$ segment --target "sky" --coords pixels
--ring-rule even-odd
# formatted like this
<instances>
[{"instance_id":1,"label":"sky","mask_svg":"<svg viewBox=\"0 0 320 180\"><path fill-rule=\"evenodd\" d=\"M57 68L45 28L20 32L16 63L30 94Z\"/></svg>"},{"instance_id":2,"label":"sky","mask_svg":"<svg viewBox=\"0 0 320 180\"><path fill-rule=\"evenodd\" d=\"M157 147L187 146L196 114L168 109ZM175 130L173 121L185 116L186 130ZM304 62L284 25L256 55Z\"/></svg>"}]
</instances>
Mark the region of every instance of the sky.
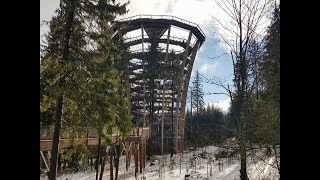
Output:
<instances>
[{"instance_id":1,"label":"sky","mask_svg":"<svg viewBox=\"0 0 320 180\"><path fill-rule=\"evenodd\" d=\"M225 92L223 89L207 82L206 79L223 79L224 84L230 84L232 87L232 78L233 71L231 58L226 47L215 33L217 32L229 36L214 22L213 17L226 22L228 21L227 17L216 4L214 0L131 0L129 6L128 5L129 12L123 16L119 16L118 19L120 19L136 15L171 15L196 23L204 32L206 36L206 39L196 56L189 86L192 86L192 78L196 71L197 70L205 77L203 82L204 100L206 104L212 104L220 108L226 113L230 105L230 98L226 95L209 95L208 93ZM58 8L59 4L59 0L40 0L40 22L43 20L50 20L52 15L54 14L54 10ZM40 29L40 42L43 35L43 33L47 31L47 27L43 26ZM120 2L127 2L124 0L120 0ZM214 57L218 57L219 58L211 59Z\"/></svg>"}]
</instances>

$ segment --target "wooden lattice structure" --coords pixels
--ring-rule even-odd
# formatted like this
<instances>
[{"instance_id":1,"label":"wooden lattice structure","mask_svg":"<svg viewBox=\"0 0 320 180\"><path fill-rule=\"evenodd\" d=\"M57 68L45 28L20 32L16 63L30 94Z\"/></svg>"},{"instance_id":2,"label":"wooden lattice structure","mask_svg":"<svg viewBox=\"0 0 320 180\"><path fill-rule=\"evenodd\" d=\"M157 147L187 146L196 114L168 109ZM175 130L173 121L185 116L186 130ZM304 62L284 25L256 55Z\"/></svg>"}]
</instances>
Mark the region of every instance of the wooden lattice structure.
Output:
<instances>
[{"instance_id":1,"label":"wooden lattice structure","mask_svg":"<svg viewBox=\"0 0 320 180\"><path fill-rule=\"evenodd\" d=\"M186 101L189 82L196 54L205 39L205 35L198 25L188 21L172 16L148 15L139 15L116 21L113 27L115 31L114 38L122 47L125 51L124 58L124 62L127 63L126 76L124 80L127 84L127 88L129 111L134 117L134 124L138 127L150 127L149 154L160 154L160 152L169 152L173 146L175 152L184 147L184 137L185 115Z\"/></svg>"}]
</instances>

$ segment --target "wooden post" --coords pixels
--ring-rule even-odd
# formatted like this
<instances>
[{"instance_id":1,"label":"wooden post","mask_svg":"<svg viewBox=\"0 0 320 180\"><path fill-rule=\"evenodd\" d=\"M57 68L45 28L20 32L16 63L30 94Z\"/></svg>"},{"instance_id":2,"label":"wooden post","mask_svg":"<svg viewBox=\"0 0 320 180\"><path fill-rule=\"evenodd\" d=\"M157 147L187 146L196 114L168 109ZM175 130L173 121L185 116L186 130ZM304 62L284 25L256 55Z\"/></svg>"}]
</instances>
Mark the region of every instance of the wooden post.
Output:
<instances>
[{"instance_id":1,"label":"wooden post","mask_svg":"<svg viewBox=\"0 0 320 180\"><path fill-rule=\"evenodd\" d=\"M48 172L49 172L49 167L44 156L42 151L40 151L41 156L44 162Z\"/></svg>"},{"instance_id":2,"label":"wooden post","mask_svg":"<svg viewBox=\"0 0 320 180\"><path fill-rule=\"evenodd\" d=\"M145 170L146 158L146 141L144 141L143 144L143 167Z\"/></svg>"},{"instance_id":3,"label":"wooden post","mask_svg":"<svg viewBox=\"0 0 320 180\"><path fill-rule=\"evenodd\" d=\"M131 143L128 154L128 167L130 167L131 161L131 156L133 152L133 147L134 149L133 145L134 146L132 142Z\"/></svg>"},{"instance_id":4,"label":"wooden post","mask_svg":"<svg viewBox=\"0 0 320 180\"><path fill-rule=\"evenodd\" d=\"M120 144L115 146L116 148L116 156L115 163L116 167L115 180L119 179L118 178L119 164L119 159L121 156L122 148L121 150L121 145Z\"/></svg>"},{"instance_id":5,"label":"wooden post","mask_svg":"<svg viewBox=\"0 0 320 180\"><path fill-rule=\"evenodd\" d=\"M147 141L145 141L144 144L144 167L145 169L146 161L147 147Z\"/></svg>"},{"instance_id":6,"label":"wooden post","mask_svg":"<svg viewBox=\"0 0 320 180\"><path fill-rule=\"evenodd\" d=\"M114 150L112 146L110 149L110 157L109 155L110 161L110 180L113 180L113 158L114 152L113 154Z\"/></svg>"},{"instance_id":7,"label":"wooden post","mask_svg":"<svg viewBox=\"0 0 320 180\"><path fill-rule=\"evenodd\" d=\"M134 146L134 154L135 168L135 177L137 177L138 169L138 159L137 146L135 142L133 148Z\"/></svg>"},{"instance_id":8,"label":"wooden post","mask_svg":"<svg viewBox=\"0 0 320 180\"><path fill-rule=\"evenodd\" d=\"M223 170L223 161L221 165L222 165L222 172Z\"/></svg>"},{"instance_id":9,"label":"wooden post","mask_svg":"<svg viewBox=\"0 0 320 180\"><path fill-rule=\"evenodd\" d=\"M96 180L98 180L99 167L100 153L101 141L101 137L99 137L98 150L98 152L96 162Z\"/></svg>"},{"instance_id":10,"label":"wooden post","mask_svg":"<svg viewBox=\"0 0 320 180\"><path fill-rule=\"evenodd\" d=\"M90 168L92 172L92 166L94 165L93 162L93 158L91 156L90 161Z\"/></svg>"},{"instance_id":11,"label":"wooden post","mask_svg":"<svg viewBox=\"0 0 320 180\"><path fill-rule=\"evenodd\" d=\"M180 176L181 174L181 167L182 163L181 159L182 153L180 151L180 158L179 162L180 166Z\"/></svg>"},{"instance_id":12,"label":"wooden post","mask_svg":"<svg viewBox=\"0 0 320 180\"><path fill-rule=\"evenodd\" d=\"M144 168L144 145L143 140L140 144L141 150L141 164L143 170Z\"/></svg>"},{"instance_id":13,"label":"wooden post","mask_svg":"<svg viewBox=\"0 0 320 180\"><path fill-rule=\"evenodd\" d=\"M141 150L140 148L141 152L141 166L143 170L144 168L144 145L143 140L140 144Z\"/></svg>"},{"instance_id":14,"label":"wooden post","mask_svg":"<svg viewBox=\"0 0 320 180\"><path fill-rule=\"evenodd\" d=\"M142 173L143 164L142 160L143 162L142 153L142 143L141 142L137 145L139 146L138 150L139 154L139 161L140 169L140 173Z\"/></svg>"},{"instance_id":15,"label":"wooden post","mask_svg":"<svg viewBox=\"0 0 320 180\"><path fill-rule=\"evenodd\" d=\"M130 150L129 148L127 152L126 150L126 169L128 172L129 162L130 161L129 158Z\"/></svg>"}]
</instances>

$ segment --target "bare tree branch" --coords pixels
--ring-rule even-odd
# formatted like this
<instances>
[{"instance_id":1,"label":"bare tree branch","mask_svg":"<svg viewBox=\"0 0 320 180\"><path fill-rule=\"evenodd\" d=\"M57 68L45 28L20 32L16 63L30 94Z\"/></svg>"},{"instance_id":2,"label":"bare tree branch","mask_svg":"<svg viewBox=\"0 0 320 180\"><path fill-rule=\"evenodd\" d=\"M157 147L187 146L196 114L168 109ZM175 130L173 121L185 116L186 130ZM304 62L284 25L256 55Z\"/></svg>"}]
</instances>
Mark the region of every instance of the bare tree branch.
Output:
<instances>
[{"instance_id":1,"label":"bare tree branch","mask_svg":"<svg viewBox=\"0 0 320 180\"><path fill-rule=\"evenodd\" d=\"M227 85L227 87L224 85L222 84L224 83L218 82L213 81L215 80L209 79L202 74L198 73L204 78L205 81L206 79L207 83L213 84L218 86L221 87L227 91L225 92L229 92L227 93L223 93L226 94L229 96L231 94L232 95L231 91Z\"/></svg>"},{"instance_id":2,"label":"bare tree branch","mask_svg":"<svg viewBox=\"0 0 320 180\"><path fill-rule=\"evenodd\" d=\"M234 33L239 36L239 34L230 28L227 27L218 20L217 18L210 15L214 20L215 18L215 22L216 20L224 29Z\"/></svg>"},{"instance_id":3,"label":"bare tree branch","mask_svg":"<svg viewBox=\"0 0 320 180\"><path fill-rule=\"evenodd\" d=\"M221 57L227 54L228 53L224 53L220 55L215 57L207 57L210 59L216 59Z\"/></svg>"},{"instance_id":4,"label":"bare tree branch","mask_svg":"<svg viewBox=\"0 0 320 180\"><path fill-rule=\"evenodd\" d=\"M229 6L224 3L228 2L230 1L226 1L222 0L222 4L223 2L224 6L221 5L219 1L216 1L217 4L229 17L238 22L239 20L238 21L237 16L235 12L232 12L232 10L230 10Z\"/></svg>"},{"instance_id":5,"label":"bare tree branch","mask_svg":"<svg viewBox=\"0 0 320 180\"><path fill-rule=\"evenodd\" d=\"M229 94L228 93L218 92L209 92L205 94L208 95L225 95L229 96Z\"/></svg>"},{"instance_id":6,"label":"bare tree branch","mask_svg":"<svg viewBox=\"0 0 320 180\"><path fill-rule=\"evenodd\" d=\"M264 162L262 163L264 163L271 166L272 167L276 169L278 169L276 165L272 164L269 163L265 161L265 159L259 156L254 154L249 154L256 157L262 161Z\"/></svg>"}]
</instances>

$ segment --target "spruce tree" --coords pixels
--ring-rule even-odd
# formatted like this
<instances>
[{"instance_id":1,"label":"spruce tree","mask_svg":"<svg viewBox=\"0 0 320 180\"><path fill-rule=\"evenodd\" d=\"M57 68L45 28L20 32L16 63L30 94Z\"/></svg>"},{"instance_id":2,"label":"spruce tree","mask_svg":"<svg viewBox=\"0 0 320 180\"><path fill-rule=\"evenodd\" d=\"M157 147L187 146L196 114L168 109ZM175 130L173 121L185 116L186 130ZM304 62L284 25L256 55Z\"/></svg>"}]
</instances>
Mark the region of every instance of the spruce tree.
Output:
<instances>
[{"instance_id":1,"label":"spruce tree","mask_svg":"<svg viewBox=\"0 0 320 180\"><path fill-rule=\"evenodd\" d=\"M191 125L194 127L194 137L196 141L196 146L198 145L199 135L199 112L203 113L205 108L204 107L205 104L203 98L204 92L203 94L202 85L202 78L201 78L199 73L197 69L193 82L192 80L193 87L192 92L193 97L192 98L194 107L196 108L196 117L198 118L193 118L193 122L195 122L195 126Z\"/></svg>"},{"instance_id":2,"label":"spruce tree","mask_svg":"<svg viewBox=\"0 0 320 180\"><path fill-rule=\"evenodd\" d=\"M192 91L193 97L193 104L196 109L196 113L198 116L199 112L203 112L205 104L203 98L204 94L202 88L203 87L202 82L203 81L201 76L200 75L200 74L197 69L193 82L192 80L193 87Z\"/></svg>"},{"instance_id":3,"label":"spruce tree","mask_svg":"<svg viewBox=\"0 0 320 180\"><path fill-rule=\"evenodd\" d=\"M124 91L120 79L121 72L116 68L121 58L121 52L111 39L112 31L110 24L114 19L117 14L122 14L126 12L125 5L115 4L114 0L99 1L89 0L82 1L76 0L61 0L60 6L55 15L50 22L50 30L46 37L47 43L43 49L41 61L41 72L40 76L41 86L41 100L40 107L41 113L46 113L49 109L54 109L54 131L52 151L52 158L50 168L49 179L52 180L56 179L56 169L58 153L59 138L62 125L72 127L76 129L79 127L93 127L97 129L100 137L105 137L115 131L120 134L126 135L131 127L130 118L127 114L126 100L124 97Z\"/></svg>"},{"instance_id":4,"label":"spruce tree","mask_svg":"<svg viewBox=\"0 0 320 180\"><path fill-rule=\"evenodd\" d=\"M265 53L261 63L260 64L260 70L262 75L261 79L263 88L259 92L259 98L255 102L255 109L257 116L257 125L256 134L257 140L261 145L268 146L272 146L274 151L276 154L276 163L279 174L280 174L280 166L278 158L279 154L277 147L277 145L280 145L280 6L275 6L272 19L271 24L268 29L268 33L266 39Z\"/></svg>"}]
</instances>

